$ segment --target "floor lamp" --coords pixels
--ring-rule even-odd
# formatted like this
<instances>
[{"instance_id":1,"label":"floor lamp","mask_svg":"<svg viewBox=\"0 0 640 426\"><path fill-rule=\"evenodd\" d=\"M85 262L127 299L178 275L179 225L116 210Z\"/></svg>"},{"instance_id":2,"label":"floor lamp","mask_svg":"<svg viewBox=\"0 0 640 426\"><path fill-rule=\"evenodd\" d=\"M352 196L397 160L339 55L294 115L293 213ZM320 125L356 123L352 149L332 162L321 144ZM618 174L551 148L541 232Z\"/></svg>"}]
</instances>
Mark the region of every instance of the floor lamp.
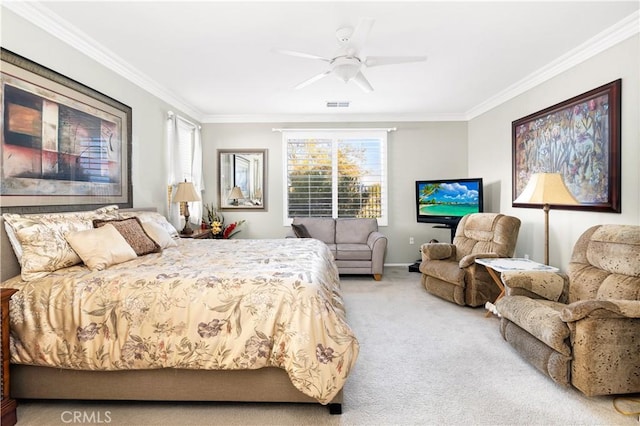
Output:
<instances>
[{"instance_id":1,"label":"floor lamp","mask_svg":"<svg viewBox=\"0 0 640 426\"><path fill-rule=\"evenodd\" d=\"M532 175L526 186L520 195L514 201L514 203L542 205L545 215L545 264L549 265L549 225L548 216L551 205L575 205L579 203L567 188L560 173L537 173Z\"/></svg>"},{"instance_id":2,"label":"floor lamp","mask_svg":"<svg viewBox=\"0 0 640 426\"><path fill-rule=\"evenodd\" d=\"M190 235L195 231L190 227L189 222L190 213L189 212L188 202L195 201L200 201L200 198L197 193L193 184L193 183L185 181L178 183L178 185L173 201L180 203L184 203L184 207L185 225L180 234L186 235Z\"/></svg>"}]
</instances>

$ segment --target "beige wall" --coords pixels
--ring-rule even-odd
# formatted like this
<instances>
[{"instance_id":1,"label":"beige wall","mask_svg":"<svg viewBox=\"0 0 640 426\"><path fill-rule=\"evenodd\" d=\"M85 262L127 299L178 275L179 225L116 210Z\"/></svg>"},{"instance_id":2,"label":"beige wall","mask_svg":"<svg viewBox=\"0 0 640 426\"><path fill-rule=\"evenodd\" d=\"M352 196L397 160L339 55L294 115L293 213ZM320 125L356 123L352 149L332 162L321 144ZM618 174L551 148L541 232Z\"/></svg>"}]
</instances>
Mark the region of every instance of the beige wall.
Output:
<instances>
[{"instance_id":1,"label":"beige wall","mask_svg":"<svg viewBox=\"0 0 640 426\"><path fill-rule=\"evenodd\" d=\"M398 130L388 133L388 147L389 225L380 228L389 238L386 262L392 264L412 262L420 256L418 252L420 244L434 238L449 242L449 231L435 229L429 224L416 223L415 201L415 181L421 179L452 178L465 177L467 173L467 122L380 122L374 123L272 123L240 124L203 124L203 150L205 182L204 201L217 203L217 149L244 148L268 148L268 187L267 212L223 212L227 221L247 219L239 238L281 238L289 228L283 225L284 212L283 199L283 163L282 136L280 132L274 132L272 128L334 128L338 127L389 128L394 127ZM410 236L414 237L415 244L409 245Z\"/></svg>"},{"instance_id":2,"label":"beige wall","mask_svg":"<svg viewBox=\"0 0 640 426\"><path fill-rule=\"evenodd\" d=\"M154 206L164 213L166 194L165 139L165 124L168 110L179 112L179 110L156 97L77 51L73 48L2 7L0 34L2 47L88 86L131 107L133 112L132 141L132 168L133 198L135 207Z\"/></svg>"},{"instance_id":3,"label":"beige wall","mask_svg":"<svg viewBox=\"0 0 640 426\"><path fill-rule=\"evenodd\" d=\"M529 254L532 259L543 262L544 258L544 214L542 209L511 208L512 194L511 178L512 168L511 122L515 120L622 77L622 129L621 133L622 155L621 173L622 177L621 214L558 210L551 210L549 214L550 240L550 264L564 269L568 263L573 245L581 233L592 225L604 223L640 224L640 133L639 129L640 107L640 53L639 39L636 35L548 81L474 119L469 122L469 174L483 176L490 189L485 195L485 202L490 209L518 216L523 222L517 247L517 255Z\"/></svg>"}]
</instances>

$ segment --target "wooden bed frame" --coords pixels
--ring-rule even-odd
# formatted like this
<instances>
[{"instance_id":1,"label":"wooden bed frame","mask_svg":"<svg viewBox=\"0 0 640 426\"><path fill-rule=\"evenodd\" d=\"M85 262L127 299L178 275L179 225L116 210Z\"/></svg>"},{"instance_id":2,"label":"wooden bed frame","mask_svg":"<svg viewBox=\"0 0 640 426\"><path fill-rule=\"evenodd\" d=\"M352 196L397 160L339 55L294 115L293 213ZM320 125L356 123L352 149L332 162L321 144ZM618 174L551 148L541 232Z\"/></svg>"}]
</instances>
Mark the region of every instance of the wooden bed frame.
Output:
<instances>
[{"instance_id":1,"label":"wooden bed frame","mask_svg":"<svg viewBox=\"0 0 640 426\"><path fill-rule=\"evenodd\" d=\"M92 371L60 369L47 367L12 364L10 368L11 397L17 399L63 399L88 400L189 401L264 402L319 403L293 386L285 370L277 368L265 368L253 370L204 370L170 369L113 371ZM7 236L2 218L0 216L0 262L1 272L0 279L4 281L20 273L20 267ZM327 405L331 414L342 414L343 393L342 389L337 396ZM156 210L154 209L122 209L123 211L140 210Z\"/></svg>"}]
</instances>

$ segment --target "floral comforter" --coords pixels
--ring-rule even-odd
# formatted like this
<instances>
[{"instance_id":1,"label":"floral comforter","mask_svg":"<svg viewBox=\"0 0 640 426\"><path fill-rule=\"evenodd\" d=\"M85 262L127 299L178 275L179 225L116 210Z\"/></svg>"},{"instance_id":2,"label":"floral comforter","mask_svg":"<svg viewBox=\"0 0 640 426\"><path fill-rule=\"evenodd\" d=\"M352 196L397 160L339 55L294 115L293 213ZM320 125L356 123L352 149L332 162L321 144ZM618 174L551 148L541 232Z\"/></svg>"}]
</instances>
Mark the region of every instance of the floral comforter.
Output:
<instances>
[{"instance_id":1,"label":"floral comforter","mask_svg":"<svg viewBox=\"0 0 640 426\"><path fill-rule=\"evenodd\" d=\"M11 362L15 363L85 370L111 370L172 368L193 369L256 369L269 365L286 369L292 382L299 390L323 403L328 403L343 386L356 360L359 349L358 341L346 323L337 270L326 245L319 241L310 239L248 240L183 240L175 246L94 273L82 266L75 266L57 271L39 280L24 283L19 277L3 282L1 286L18 289L11 302Z\"/></svg>"}]
</instances>

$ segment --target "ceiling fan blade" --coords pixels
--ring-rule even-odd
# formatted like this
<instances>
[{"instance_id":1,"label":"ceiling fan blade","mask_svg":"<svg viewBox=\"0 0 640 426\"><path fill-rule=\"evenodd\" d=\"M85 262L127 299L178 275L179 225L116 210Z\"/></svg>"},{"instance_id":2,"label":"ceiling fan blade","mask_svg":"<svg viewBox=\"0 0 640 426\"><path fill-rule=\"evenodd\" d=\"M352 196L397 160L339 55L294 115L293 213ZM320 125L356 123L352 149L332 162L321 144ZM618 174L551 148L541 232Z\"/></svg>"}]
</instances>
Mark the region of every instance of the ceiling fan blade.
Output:
<instances>
[{"instance_id":1,"label":"ceiling fan blade","mask_svg":"<svg viewBox=\"0 0 640 426\"><path fill-rule=\"evenodd\" d=\"M425 56L368 56L364 62L365 66L370 67L386 65L398 64L402 63L419 62L426 61L427 57Z\"/></svg>"},{"instance_id":2,"label":"ceiling fan blade","mask_svg":"<svg viewBox=\"0 0 640 426\"><path fill-rule=\"evenodd\" d=\"M355 54L359 52L365 44L368 37L370 31L375 21L373 18L360 18L359 22L349 39L348 45L355 50Z\"/></svg>"},{"instance_id":3,"label":"ceiling fan blade","mask_svg":"<svg viewBox=\"0 0 640 426\"><path fill-rule=\"evenodd\" d=\"M309 79L304 81L296 86L295 89L300 89L309 85L323 78L331 73L331 70L328 70L324 72L314 76Z\"/></svg>"},{"instance_id":4,"label":"ceiling fan blade","mask_svg":"<svg viewBox=\"0 0 640 426\"><path fill-rule=\"evenodd\" d=\"M310 59L314 59L321 60L326 62L330 62L331 60L330 59L311 54L304 53L295 51L276 49L272 49L273 52L290 56L305 58Z\"/></svg>"},{"instance_id":5,"label":"ceiling fan blade","mask_svg":"<svg viewBox=\"0 0 640 426\"><path fill-rule=\"evenodd\" d=\"M359 86L365 93L369 93L373 91L374 89L362 73L363 72L358 72L358 73L352 80L355 84Z\"/></svg>"}]
</instances>

